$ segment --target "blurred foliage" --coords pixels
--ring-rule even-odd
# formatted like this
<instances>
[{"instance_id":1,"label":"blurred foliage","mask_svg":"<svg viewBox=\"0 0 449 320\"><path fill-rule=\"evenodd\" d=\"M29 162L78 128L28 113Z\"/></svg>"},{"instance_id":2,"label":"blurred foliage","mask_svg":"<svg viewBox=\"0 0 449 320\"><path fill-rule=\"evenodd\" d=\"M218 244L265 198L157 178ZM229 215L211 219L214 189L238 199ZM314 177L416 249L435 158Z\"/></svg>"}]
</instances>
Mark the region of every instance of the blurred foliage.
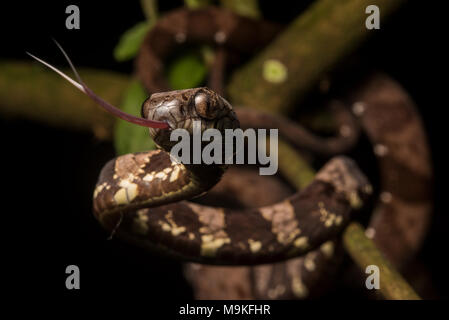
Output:
<instances>
[{"instance_id":1,"label":"blurred foliage","mask_svg":"<svg viewBox=\"0 0 449 320\"><path fill-rule=\"evenodd\" d=\"M150 21L142 21L131 28L124 33L120 38L118 43L114 49L114 58L118 61L124 61L129 60L135 57L142 43L145 36L150 29L151 25Z\"/></svg>"},{"instance_id":2,"label":"blurred foliage","mask_svg":"<svg viewBox=\"0 0 449 320\"><path fill-rule=\"evenodd\" d=\"M142 10L148 21L150 21L154 22L157 20L158 16L158 11L157 0L141 0L140 2Z\"/></svg>"},{"instance_id":3,"label":"blurred foliage","mask_svg":"<svg viewBox=\"0 0 449 320\"><path fill-rule=\"evenodd\" d=\"M117 154L121 155L123 154L144 151L155 149L155 145L148 132L148 128L140 126L118 119L116 123L114 135L115 136L114 141ZM140 114L142 105L148 96L146 91L138 80L133 80L125 91L123 101L120 106L123 111L135 115Z\"/></svg>"},{"instance_id":4,"label":"blurred foliage","mask_svg":"<svg viewBox=\"0 0 449 320\"><path fill-rule=\"evenodd\" d=\"M135 57L142 43L144 38L147 33L156 22L158 16L157 1L153 0L142 0L141 3L142 10L145 15L147 20L138 23L123 33L123 34L120 38L118 43L114 49L113 55L116 60L120 62L129 60Z\"/></svg>"},{"instance_id":5,"label":"blurred foliage","mask_svg":"<svg viewBox=\"0 0 449 320\"><path fill-rule=\"evenodd\" d=\"M212 48L205 46L194 49L187 49L183 50L175 57L171 60L167 61L166 70L166 75L170 87L176 90L191 88L199 86L203 84L206 78L208 70L208 66L212 62L214 54ZM126 61L134 58L137 54L146 34L155 23L158 17L157 1L153 0L141 0L141 7L148 20L140 22L125 32L120 38L118 43L114 49L114 56L117 61ZM115 146L118 154L122 154L154 149L155 145L149 136L147 129L126 122L118 119L115 131ZM131 114L139 114L142 103L148 97L146 91L137 80L133 80L126 91L122 104L121 103L122 110ZM257 0L240 1L230 0L221 0L219 4L241 15L256 18L260 17L260 11ZM186 6L193 9L214 3L208 0L184 0Z\"/></svg>"},{"instance_id":6,"label":"blurred foliage","mask_svg":"<svg viewBox=\"0 0 449 320\"><path fill-rule=\"evenodd\" d=\"M183 54L175 58L167 67L167 78L170 86L175 90L185 89L189 88L193 88L199 86L203 83L207 73L207 68L205 62L200 53L195 50L184 51Z\"/></svg>"},{"instance_id":7,"label":"blurred foliage","mask_svg":"<svg viewBox=\"0 0 449 320\"><path fill-rule=\"evenodd\" d=\"M211 60L210 53L206 48L199 48L199 50L184 50L167 64L166 71L168 81L170 86L175 90L197 87L203 83L207 74L207 65L206 60ZM158 14L155 1L148 0L140 2L146 14L148 20L138 23L123 34L114 50L114 56L117 61L124 61L135 58L145 36L155 22ZM115 131L115 146L117 154L124 154L154 149L155 145L148 133L148 129L128 123L122 120L117 120ZM133 80L126 91L121 105L121 109L126 112L132 114L140 114L140 109L142 104L148 96L147 92L137 80ZM190 7L197 7L210 3L207 1L186 1L186 5Z\"/></svg>"}]
</instances>

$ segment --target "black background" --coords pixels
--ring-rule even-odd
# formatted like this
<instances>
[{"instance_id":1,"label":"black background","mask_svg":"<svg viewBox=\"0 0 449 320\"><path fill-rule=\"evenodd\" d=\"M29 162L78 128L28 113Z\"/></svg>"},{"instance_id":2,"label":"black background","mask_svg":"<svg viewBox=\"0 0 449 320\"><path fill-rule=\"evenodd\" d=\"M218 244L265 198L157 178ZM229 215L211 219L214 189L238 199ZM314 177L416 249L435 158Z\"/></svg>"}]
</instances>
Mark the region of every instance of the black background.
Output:
<instances>
[{"instance_id":1,"label":"black background","mask_svg":"<svg viewBox=\"0 0 449 320\"><path fill-rule=\"evenodd\" d=\"M8 120L1 118L0 122L1 150L2 204L2 232L5 255L2 261L7 270L3 275L17 293L46 291L51 294L67 293L65 286L65 267L70 264L77 264L81 270L81 294L93 294L142 292L149 298L171 299L192 297L192 292L182 276L180 265L176 262L149 254L115 240L107 240L108 235L98 224L91 213L91 196L98 173L104 163L115 155L111 143L98 141L90 134L47 127L31 121L20 119ZM370 67L385 71L402 84L416 102L425 123L431 145L436 178L435 216L420 258L430 271L439 297L447 297L447 266L443 257L447 254L447 234L448 228L445 166L447 89L446 58L441 45L448 40L439 2L410 1L387 22L381 21L381 30L373 31L373 35L356 53L358 58ZM54 4L21 3L2 9L2 41L0 59L29 59L23 51L29 51L57 65L65 65L62 57L52 42L51 37L57 38L78 66L88 66L129 73L132 69L132 63L118 63L113 59L112 50L122 33L137 22L144 19L138 2L114 2L60 1ZM277 2L262 2L263 14L267 19L285 23L297 16L311 1L282 6ZM78 4L81 12L81 30L65 30L65 7L70 4ZM162 11L182 5L180 1L159 1Z\"/></svg>"}]
</instances>

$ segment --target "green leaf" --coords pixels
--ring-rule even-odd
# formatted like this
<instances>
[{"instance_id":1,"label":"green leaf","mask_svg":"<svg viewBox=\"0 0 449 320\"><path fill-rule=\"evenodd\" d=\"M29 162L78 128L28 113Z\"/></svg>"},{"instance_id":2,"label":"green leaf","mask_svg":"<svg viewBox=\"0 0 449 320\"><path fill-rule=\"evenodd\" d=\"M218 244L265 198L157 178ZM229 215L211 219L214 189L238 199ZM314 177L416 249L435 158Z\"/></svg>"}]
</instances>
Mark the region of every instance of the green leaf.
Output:
<instances>
[{"instance_id":1,"label":"green leaf","mask_svg":"<svg viewBox=\"0 0 449 320\"><path fill-rule=\"evenodd\" d=\"M145 36L148 31L149 31L152 24L147 21L144 21L137 24L131 28L126 31L121 37L118 43L114 49L114 58L118 61L125 61L131 59L136 55Z\"/></svg>"},{"instance_id":2,"label":"green leaf","mask_svg":"<svg viewBox=\"0 0 449 320\"><path fill-rule=\"evenodd\" d=\"M207 68L204 62L199 53L193 52L186 52L186 53L178 57L173 61L169 65L167 69L167 76L169 84L174 90L178 90L183 89L192 88L196 87L200 85L204 82L207 72Z\"/></svg>"},{"instance_id":3,"label":"green leaf","mask_svg":"<svg viewBox=\"0 0 449 320\"><path fill-rule=\"evenodd\" d=\"M155 144L149 135L148 128L140 126L118 119L115 128L115 137L114 142L117 154L121 155L124 154L150 150L155 149ZM139 115L141 110L141 106L148 96L146 92L138 80L133 80L130 84L125 93L123 101L121 105L122 110L130 114Z\"/></svg>"}]
</instances>

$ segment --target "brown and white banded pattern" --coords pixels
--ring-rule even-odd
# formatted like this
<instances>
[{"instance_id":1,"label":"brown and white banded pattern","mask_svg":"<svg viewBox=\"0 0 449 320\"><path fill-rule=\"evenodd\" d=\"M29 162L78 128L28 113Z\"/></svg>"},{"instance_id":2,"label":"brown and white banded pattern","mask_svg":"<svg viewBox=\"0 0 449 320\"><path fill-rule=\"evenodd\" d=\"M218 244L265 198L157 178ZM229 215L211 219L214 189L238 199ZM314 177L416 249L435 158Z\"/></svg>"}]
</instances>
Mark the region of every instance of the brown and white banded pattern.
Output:
<instances>
[{"instance_id":1,"label":"brown and white banded pattern","mask_svg":"<svg viewBox=\"0 0 449 320\"><path fill-rule=\"evenodd\" d=\"M378 156L382 187L379 197L379 201L367 230L367 235L373 238L383 251L397 266L401 266L417 252L426 233L431 211L431 197L432 171L428 147L423 126L411 100L394 81L383 75L374 75L366 81L361 82L348 99L343 99L344 104L351 106L355 118L351 117L347 108L337 108L334 116L339 131L337 136L325 139L317 138L290 121L286 121L257 111L241 109L236 110L243 127L280 128L280 134L299 147L323 154L336 154L347 151L357 140L361 126L373 144L374 155ZM212 86L222 93L224 67L229 61L221 48L225 48L226 52L233 51L238 47L244 50L259 49L263 42L261 36L266 36L265 43L273 38L276 29L273 25L267 29L272 31L262 34L252 27L258 22L248 23L243 19L228 12L212 8L192 12L182 9L165 16L148 35L140 52L136 70L150 92L168 90L162 71L163 61L180 43L208 43L219 47L210 82ZM289 284L277 277L256 277L259 282L270 282L271 286L266 287L272 294L256 290L248 297L275 298L294 298L299 296L286 289L282 295L277 287L289 288ZM231 26L246 25L238 29L245 34L252 34L245 39L256 39L260 44L256 46L247 46L240 36L223 31L223 36L214 36L218 31L229 30L220 24L224 21ZM307 283L313 286L318 282L311 280L314 276L305 270L302 274L300 283ZM295 264L295 259L278 265L277 269L286 274L290 263ZM323 255L315 255L316 265L330 264ZM323 213L322 217L329 225L334 220L332 215ZM163 39L163 50L154 47L155 39ZM208 289L203 286L200 296L211 298L215 295L207 295ZM259 243L251 239L253 251L259 247ZM357 206L357 197L349 197L353 204ZM205 272L206 267L194 268L198 272ZM194 285L199 284L194 277L190 277ZM216 274L222 274L227 269L220 269ZM209 282L213 277L213 270L210 270ZM201 38L197 26L202 26ZM296 259L301 260L304 269L304 257ZM270 25L262 21L265 27Z\"/></svg>"},{"instance_id":2,"label":"brown and white banded pattern","mask_svg":"<svg viewBox=\"0 0 449 320\"><path fill-rule=\"evenodd\" d=\"M324 166L309 187L279 203L259 208L240 210L206 206L184 201L172 203L188 195L197 195L201 187L193 173L184 166L171 161L169 154L161 151L120 156L107 164L102 171L94 196L96 217L108 228L115 229L118 235L142 244L162 248L168 253L186 260L215 264L257 264L278 261L304 254L322 244L328 239L337 236L350 219L351 214L368 195L370 188L367 180L350 159L343 157L336 157ZM340 179L332 180L327 177L338 174ZM353 197L358 199L354 205Z\"/></svg>"}]
</instances>

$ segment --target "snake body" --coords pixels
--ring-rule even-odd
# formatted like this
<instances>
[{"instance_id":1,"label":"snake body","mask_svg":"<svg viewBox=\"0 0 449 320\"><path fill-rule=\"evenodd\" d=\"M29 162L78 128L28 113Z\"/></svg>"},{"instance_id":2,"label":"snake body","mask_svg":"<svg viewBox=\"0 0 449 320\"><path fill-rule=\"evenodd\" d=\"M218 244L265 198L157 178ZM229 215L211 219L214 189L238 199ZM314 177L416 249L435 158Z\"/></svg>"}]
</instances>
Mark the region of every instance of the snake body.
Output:
<instances>
[{"instance_id":1,"label":"snake body","mask_svg":"<svg viewBox=\"0 0 449 320\"><path fill-rule=\"evenodd\" d=\"M298 147L322 154L331 155L347 151L356 143L361 127L373 146L374 154L377 158L381 180L378 203L372 215L367 232L388 258L398 267L404 266L420 248L430 220L432 198L431 194L432 172L429 149L420 117L412 101L396 83L384 75L374 75L359 84L351 94L344 97L334 106L333 113L338 130L335 137L319 138L291 121L244 108L237 108L236 112L243 127L279 128L280 134ZM208 8L194 11L183 9L173 11L161 19L147 36L139 54L136 65L138 74L149 92L167 91L168 87L163 74L164 61L173 50L184 43L206 43L214 45L220 54L223 48L232 53L238 48L246 53L255 52L274 37L280 28L263 21L255 21L235 15L226 10ZM334 271L339 258L340 247L337 241L326 241L319 250L313 250L304 256L279 263L256 266L250 269L231 269L193 265L187 267L188 274L198 296L207 298L238 297L270 299L277 298L304 298L319 290ZM221 92L223 87L211 78L211 86ZM219 79L223 80L223 71L213 67L212 73L218 74ZM257 45L247 45L247 39L257 39ZM252 35L245 38L235 36L240 32ZM222 288L225 293L217 292L216 287ZM235 281L223 281L224 277ZM341 104L352 107L341 108ZM252 284L248 285L241 285L248 281ZM217 55L217 61L224 55ZM261 28L267 31L260 33ZM202 31L200 38L198 29Z\"/></svg>"},{"instance_id":2,"label":"snake body","mask_svg":"<svg viewBox=\"0 0 449 320\"><path fill-rule=\"evenodd\" d=\"M223 165L197 165L177 163L169 154L172 143L169 138L170 132L179 127L192 132L193 119L202 119L202 129L217 128L221 131L237 128L238 122L230 104L214 92L204 87L185 90L154 94L143 104L143 114L148 119L169 122L170 129L150 129L153 140L166 151L160 150L122 156L112 160L102 169L94 197L94 207L96 216L103 225L110 229L117 227L117 234L137 243L157 248L186 260L214 264L257 264L277 261L303 254L320 245L328 239L338 235L349 220L352 211L360 207L371 188L365 177L350 159L343 157L334 158L318 173L315 179L307 188L277 204L255 209L238 210L205 206L185 201L172 202L201 195L218 182L225 169ZM207 106L201 105L207 100Z\"/></svg>"},{"instance_id":3,"label":"snake body","mask_svg":"<svg viewBox=\"0 0 449 320\"><path fill-rule=\"evenodd\" d=\"M188 200L202 195L219 182L228 166L220 164L183 164L169 154L174 142L170 141L170 132L181 127L192 134L194 120L201 121L201 131L214 127L221 131L238 128L278 128L281 135L298 147L328 156L345 152L356 143L361 126L373 145L381 177L380 197L367 231L383 251L397 266L401 266L418 250L427 227L431 205L431 186L432 174L429 152L420 118L409 97L389 78L377 75L362 84L356 93L343 98L344 102L332 105L332 111L339 129L334 137L321 138L285 118L242 108L235 109L220 95L205 87L170 92L163 75L164 61L177 46L186 43L207 43L216 45L219 49L217 68L209 83L218 91L222 92L223 68L229 64L223 62L224 52L230 51L229 57L236 53L249 53L259 49L276 35L280 28L272 24L240 17L226 10L208 8L192 11L184 9L176 10L159 20L148 34L137 59L137 72L151 95L142 106L142 118L133 117L117 110L97 96L84 84L74 68L78 83L40 59L33 57L53 69L109 111L129 121L150 127L150 134L160 150L123 155L108 162L102 170L94 192L94 214L103 226L129 242L192 262L229 265L261 265L248 269L217 269L191 264L190 276L194 287L200 288L197 273L238 275L240 281L223 281L226 277L209 277L209 287L231 285L231 292L244 283L252 283L234 297L273 299L278 298L306 298L323 282L324 274L333 272L340 257L338 236L352 217L352 213L362 207L373 188L352 159L336 155L324 165L306 188L274 204L253 208L234 209L201 205ZM352 113L345 105L353 105Z\"/></svg>"},{"instance_id":4,"label":"snake body","mask_svg":"<svg viewBox=\"0 0 449 320\"><path fill-rule=\"evenodd\" d=\"M430 221L432 209L432 170L429 150L423 125L415 106L410 98L396 82L381 73L367 76L348 96L342 98L342 102L349 105L372 146L373 152L377 159L378 170L380 175L380 187L376 204L369 220L366 233L374 242L393 265L400 269L405 268L421 247ZM327 242L328 254L317 251L289 261L275 264L252 267L253 289L247 293L250 297L263 299L302 298L319 295L323 289L331 284L336 265L341 261L338 251L342 251L338 241ZM356 283L364 282L357 277L358 272L352 272L350 279ZM302 284L295 290L294 282Z\"/></svg>"}]
</instances>

